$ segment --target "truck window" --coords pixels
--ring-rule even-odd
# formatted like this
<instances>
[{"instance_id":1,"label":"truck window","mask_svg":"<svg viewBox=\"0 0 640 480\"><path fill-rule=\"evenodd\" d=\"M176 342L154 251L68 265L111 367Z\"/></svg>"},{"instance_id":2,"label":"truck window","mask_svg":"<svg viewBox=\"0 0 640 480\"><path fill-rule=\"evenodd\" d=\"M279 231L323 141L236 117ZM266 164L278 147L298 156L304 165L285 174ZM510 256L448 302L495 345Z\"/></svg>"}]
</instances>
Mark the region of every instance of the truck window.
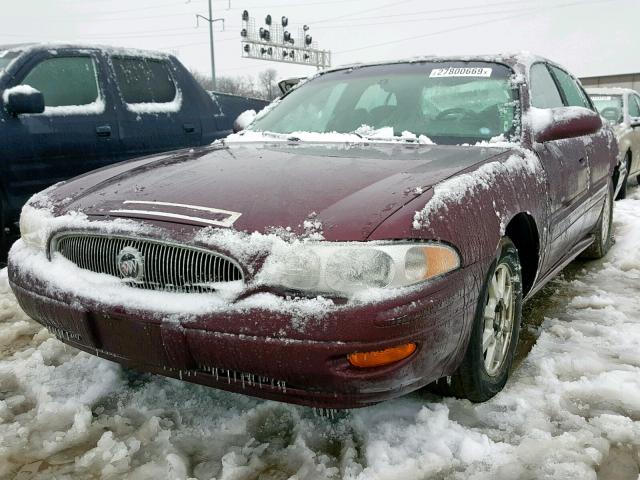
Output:
<instances>
[{"instance_id":1,"label":"truck window","mask_svg":"<svg viewBox=\"0 0 640 480\"><path fill-rule=\"evenodd\" d=\"M46 59L36 65L27 75L21 83L30 86L38 90L43 94L46 107L80 106L92 104L98 100L99 94L95 65L93 59L88 56L75 56L71 57L61 57Z\"/></svg>"},{"instance_id":2,"label":"truck window","mask_svg":"<svg viewBox=\"0 0 640 480\"><path fill-rule=\"evenodd\" d=\"M156 103L169 103L174 101L177 91L173 79L165 62L161 60L143 58L113 57L113 64L119 88L125 102L129 104Z\"/></svg>"}]
</instances>

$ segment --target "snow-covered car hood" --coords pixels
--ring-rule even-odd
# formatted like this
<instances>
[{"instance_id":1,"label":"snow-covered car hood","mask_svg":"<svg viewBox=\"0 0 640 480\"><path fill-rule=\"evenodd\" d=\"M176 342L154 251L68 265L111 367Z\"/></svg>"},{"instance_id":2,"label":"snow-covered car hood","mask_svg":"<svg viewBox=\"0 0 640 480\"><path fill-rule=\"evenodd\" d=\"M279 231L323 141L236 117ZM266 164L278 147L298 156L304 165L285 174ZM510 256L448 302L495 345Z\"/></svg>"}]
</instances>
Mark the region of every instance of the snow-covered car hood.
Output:
<instances>
[{"instance_id":1,"label":"snow-covered car hood","mask_svg":"<svg viewBox=\"0 0 640 480\"><path fill-rule=\"evenodd\" d=\"M358 145L299 143L271 144L242 143L229 146L216 145L200 149L161 155L114 166L79 177L48 192L54 204L61 202L65 207L58 208L57 215L77 210L93 217L113 217L136 218L190 225L232 227L238 230L266 232L275 227L290 227L293 232L303 232L305 221L321 222L324 237L330 240L365 240L381 222L435 184L478 163L484 162L508 150L499 147L386 144L368 144Z\"/></svg>"}]
</instances>

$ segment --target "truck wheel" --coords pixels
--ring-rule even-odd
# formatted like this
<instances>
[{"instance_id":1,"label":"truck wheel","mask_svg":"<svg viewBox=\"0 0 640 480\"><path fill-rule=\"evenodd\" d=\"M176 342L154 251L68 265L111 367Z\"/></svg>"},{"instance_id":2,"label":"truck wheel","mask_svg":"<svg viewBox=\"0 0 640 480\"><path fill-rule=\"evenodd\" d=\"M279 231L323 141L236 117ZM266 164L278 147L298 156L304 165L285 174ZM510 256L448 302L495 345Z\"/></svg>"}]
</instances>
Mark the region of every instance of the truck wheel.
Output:
<instances>
[{"instance_id":1,"label":"truck wheel","mask_svg":"<svg viewBox=\"0 0 640 480\"><path fill-rule=\"evenodd\" d=\"M518 252L512 241L506 237L501 241L498 259L491 267L480 294L473 327L465 356L458 370L446 383L448 390L456 397L469 399L473 402L482 402L491 398L502 390L507 380L517 346L522 315L523 292L520 274L521 268ZM445 382L442 378L438 383L443 387Z\"/></svg>"},{"instance_id":2,"label":"truck wheel","mask_svg":"<svg viewBox=\"0 0 640 480\"><path fill-rule=\"evenodd\" d=\"M630 170L631 168L631 156L630 151L626 153L624 161L626 165L626 172L625 176L622 181L622 185L620 190L616 198L616 200L626 199L627 188Z\"/></svg>"},{"instance_id":3,"label":"truck wheel","mask_svg":"<svg viewBox=\"0 0 640 480\"><path fill-rule=\"evenodd\" d=\"M594 235L594 242L582 253L581 257L588 259L599 259L605 256L613 244L612 228L613 208L613 204L612 200L613 194L613 184L610 180L602 211Z\"/></svg>"}]
</instances>

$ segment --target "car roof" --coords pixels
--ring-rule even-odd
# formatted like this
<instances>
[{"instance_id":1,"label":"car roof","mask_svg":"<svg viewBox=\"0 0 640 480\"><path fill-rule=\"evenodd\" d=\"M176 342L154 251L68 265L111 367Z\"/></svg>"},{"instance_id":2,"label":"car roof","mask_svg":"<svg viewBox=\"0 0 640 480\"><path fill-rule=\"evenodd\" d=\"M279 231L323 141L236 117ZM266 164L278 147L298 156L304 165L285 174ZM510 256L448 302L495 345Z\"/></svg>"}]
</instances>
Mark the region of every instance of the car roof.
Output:
<instances>
[{"instance_id":1,"label":"car roof","mask_svg":"<svg viewBox=\"0 0 640 480\"><path fill-rule=\"evenodd\" d=\"M518 66L527 69L533 64L539 62L544 62L562 67L554 62L544 57L532 54L528 52L518 52L516 53L510 53L487 55L472 55L450 56L428 55L396 60L349 64L330 68L322 71L321 73L374 66L391 65L406 63L437 62L468 62L472 61L500 63L513 67Z\"/></svg>"}]
</instances>

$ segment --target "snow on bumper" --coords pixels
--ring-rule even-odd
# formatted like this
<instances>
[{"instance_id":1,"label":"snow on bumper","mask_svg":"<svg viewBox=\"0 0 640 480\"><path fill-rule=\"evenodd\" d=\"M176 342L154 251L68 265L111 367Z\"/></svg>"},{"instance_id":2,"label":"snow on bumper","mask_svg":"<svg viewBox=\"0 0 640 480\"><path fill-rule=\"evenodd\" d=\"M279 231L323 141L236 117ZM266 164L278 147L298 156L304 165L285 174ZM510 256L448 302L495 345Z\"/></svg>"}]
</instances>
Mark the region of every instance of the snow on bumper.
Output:
<instances>
[{"instance_id":1,"label":"snow on bumper","mask_svg":"<svg viewBox=\"0 0 640 480\"><path fill-rule=\"evenodd\" d=\"M258 293L232 302L222 294L185 294L144 291L122 285L114 278L81 270L64 259L47 260L44 255L18 242L11 252L9 267L10 284L21 306L29 316L46 326L62 341L85 351L135 368L223 389L279 400L322 407L344 408L362 406L395 397L418 388L449 372L459 359L476 304L477 267L458 270L439 282L417 289L412 289L405 295L370 303L339 304L327 299L286 299L271 293ZM351 352L380 350L406 342L415 342L419 348L408 358L388 366L362 369L351 366L346 357Z\"/></svg>"}]
</instances>

